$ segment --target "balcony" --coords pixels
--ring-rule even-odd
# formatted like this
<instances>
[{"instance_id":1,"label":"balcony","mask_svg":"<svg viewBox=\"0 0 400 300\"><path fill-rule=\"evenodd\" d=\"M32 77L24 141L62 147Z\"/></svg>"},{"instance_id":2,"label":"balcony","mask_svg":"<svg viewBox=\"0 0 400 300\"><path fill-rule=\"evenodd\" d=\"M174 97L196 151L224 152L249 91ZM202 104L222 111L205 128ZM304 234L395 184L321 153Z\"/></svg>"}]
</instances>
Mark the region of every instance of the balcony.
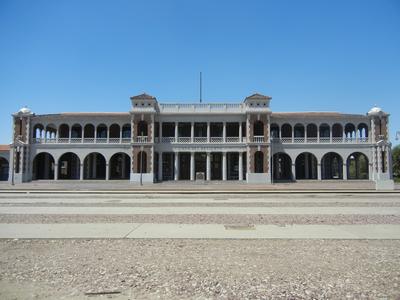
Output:
<instances>
[{"instance_id":1,"label":"balcony","mask_svg":"<svg viewBox=\"0 0 400 300\"><path fill-rule=\"evenodd\" d=\"M346 143L357 144L361 144L370 143L370 139L367 137L363 138L331 137L306 137L308 138L302 137L286 137L278 138L274 137L276 138L271 138L271 141L275 143L290 144L304 144L302 143L309 144L339 144Z\"/></svg>"},{"instance_id":2,"label":"balcony","mask_svg":"<svg viewBox=\"0 0 400 300\"><path fill-rule=\"evenodd\" d=\"M31 143L38 144L130 144L131 142L131 138L108 138L110 139L104 138L51 138L47 139L43 138L33 138ZM147 137L138 137L140 141L141 140L146 140L147 142Z\"/></svg>"}]
</instances>

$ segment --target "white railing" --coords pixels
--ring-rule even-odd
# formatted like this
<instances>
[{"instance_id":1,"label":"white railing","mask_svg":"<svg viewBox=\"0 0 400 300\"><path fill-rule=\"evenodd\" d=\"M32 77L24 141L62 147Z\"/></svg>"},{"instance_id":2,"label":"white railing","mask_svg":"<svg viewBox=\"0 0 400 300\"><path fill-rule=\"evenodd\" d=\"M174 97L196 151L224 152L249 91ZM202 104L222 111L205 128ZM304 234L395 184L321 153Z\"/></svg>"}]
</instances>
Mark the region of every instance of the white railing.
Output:
<instances>
[{"instance_id":1,"label":"white railing","mask_svg":"<svg viewBox=\"0 0 400 300\"><path fill-rule=\"evenodd\" d=\"M330 143L330 137L320 137L319 140L320 143Z\"/></svg>"},{"instance_id":2,"label":"white railing","mask_svg":"<svg viewBox=\"0 0 400 300\"><path fill-rule=\"evenodd\" d=\"M90 144L95 142L94 136L93 138L85 138L83 139L83 143Z\"/></svg>"},{"instance_id":3,"label":"white railing","mask_svg":"<svg viewBox=\"0 0 400 300\"><path fill-rule=\"evenodd\" d=\"M253 139L253 143L264 143L264 136L254 136Z\"/></svg>"},{"instance_id":4,"label":"white railing","mask_svg":"<svg viewBox=\"0 0 400 300\"><path fill-rule=\"evenodd\" d=\"M121 143L125 144L129 144L131 142L131 138L122 138Z\"/></svg>"},{"instance_id":5,"label":"white railing","mask_svg":"<svg viewBox=\"0 0 400 300\"><path fill-rule=\"evenodd\" d=\"M109 143L114 143L112 144L119 143L120 143L120 138L109 138Z\"/></svg>"},{"instance_id":6,"label":"white railing","mask_svg":"<svg viewBox=\"0 0 400 300\"><path fill-rule=\"evenodd\" d=\"M283 137L282 139L281 137L281 142L284 143L292 143L292 138L290 137Z\"/></svg>"},{"instance_id":7,"label":"white railing","mask_svg":"<svg viewBox=\"0 0 400 300\"><path fill-rule=\"evenodd\" d=\"M316 137L307 137L306 141L308 142L306 143L318 143L318 138Z\"/></svg>"},{"instance_id":8,"label":"white railing","mask_svg":"<svg viewBox=\"0 0 400 300\"><path fill-rule=\"evenodd\" d=\"M206 137L194 137L194 143L206 143L208 142L208 138Z\"/></svg>"},{"instance_id":9,"label":"white railing","mask_svg":"<svg viewBox=\"0 0 400 300\"><path fill-rule=\"evenodd\" d=\"M107 143L107 138L97 138L96 141L96 143L103 143L101 144L106 143Z\"/></svg>"},{"instance_id":10,"label":"white railing","mask_svg":"<svg viewBox=\"0 0 400 300\"><path fill-rule=\"evenodd\" d=\"M239 137L226 137L226 142L229 143L239 143Z\"/></svg>"},{"instance_id":11,"label":"white railing","mask_svg":"<svg viewBox=\"0 0 400 300\"><path fill-rule=\"evenodd\" d=\"M332 137L332 143L343 143L343 137Z\"/></svg>"},{"instance_id":12,"label":"white railing","mask_svg":"<svg viewBox=\"0 0 400 300\"><path fill-rule=\"evenodd\" d=\"M223 143L223 137L210 137L210 143Z\"/></svg>"},{"instance_id":13,"label":"white railing","mask_svg":"<svg viewBox=\"0 0 400 300\"><path fill-rule=\"evenodd\" d=\"M178 137L178 143L182 143L186 144L191 143L191 137Z\"/></svg>"},{"instance_id":14,"label":"white railing","mask_svg":"<svg viewBox=\"0 0 400 300\"><path fill-rule=\"evenodd\" d=\"M136 139L136 143L148 143L148 136L137 136Z\"/></svg>"},{"instance_id":15,"label":"white railing","mask_svg":"<svg viewBox=\"0 0 400 300\"><path fill-rule=\"evenodd\" d=\"M59 138L58 141L58 143L69 143L69 138Z\"/></svg>"},{"instance_id":16,"label":"white railing","mask_svg":"<svg viewBox=\"0 0 400 300\"><path fill-rule=\"evenodd\" d=\"M294 143L305 143L305 138L303 137L295 137L294 139Z\"/></svg>"},{"instance_id":17,"label":"white railing","mask_svg":"<svg viewBox=\"0 0 400 300\"><path fill-rule=\"evenodd\" d=\"M162 143L175 143L175 137L162 137Z\"/></svg>"}]
</instances>

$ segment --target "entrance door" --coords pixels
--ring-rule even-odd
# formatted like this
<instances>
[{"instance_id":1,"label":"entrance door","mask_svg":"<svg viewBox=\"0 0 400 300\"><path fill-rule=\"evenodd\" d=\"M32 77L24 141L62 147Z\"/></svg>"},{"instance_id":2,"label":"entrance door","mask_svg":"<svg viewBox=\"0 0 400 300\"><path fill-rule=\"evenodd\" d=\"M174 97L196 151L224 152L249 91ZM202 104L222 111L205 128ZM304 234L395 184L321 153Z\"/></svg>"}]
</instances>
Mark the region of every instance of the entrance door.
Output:
<instances>
[{"instance_id":1,"label":"entrance door","mask_svg":"<svg viewBox=\"0 0 400 300\"><path fill-rule=\"evenodd\" d=\"M163 177L162 179L163 181L172 180L174 179L174 153L163 153L162 156L162 167L163 171L162 173Z\"/></svg>"},{"instance_id":2,"label":"entrance door","mask_svg":"<svg viewBox=\"0 0 400 300\"><path fill-rule=\"evenodd\" d=\"M222 180L222 153L211 153L211 180Z\"/></svg>"},{"instance_id":3,"label":"entrance door","mask_svg":"<svg viewBox=\"0 0 400 300\"><path fill-rule=\"evenodd\" d=\"M182 180L190 180L190 153L180 153L179 156L179 179Z\"/></svg>"},{"instance_id":4,"label":"entrance door","mask_svg":"<svg viewBox=\"0 0 400 300\"><path fill-rule=\"evenodd\" d=\"M228 170L227 179L230 180L238 180L239 178L239 153L227 153L227 166Z\"/></svg>"}]
</instances>

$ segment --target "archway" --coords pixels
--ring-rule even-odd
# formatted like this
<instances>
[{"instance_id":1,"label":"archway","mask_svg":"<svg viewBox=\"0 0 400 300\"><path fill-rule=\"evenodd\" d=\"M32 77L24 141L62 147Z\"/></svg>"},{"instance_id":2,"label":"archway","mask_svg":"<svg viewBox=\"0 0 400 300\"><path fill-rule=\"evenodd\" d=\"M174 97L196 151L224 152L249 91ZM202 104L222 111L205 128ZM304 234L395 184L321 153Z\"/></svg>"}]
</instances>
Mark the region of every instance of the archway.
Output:
<instances>
[{"instance_id":1,"label":"archway","mask_svg":"<svg viewBox=\"0 0 400 300\"><path fill-rule=\"evenodd\" d=\"M343 160L340 155L334 152L330 152L326 154L322 157L321 163L322 175L322 179L343 179Z\"/></svg>"},{"instance_id":2,"label":"archway","mask_svg":"<svg viewBox=\"0 0 400 300\"><path fill-rule=\"evenodd\" d=\"M84 174L83 178L86 179L105 179L106 177L106 160L103 155L97 152L94 152L87 155L84 160Z\"/></svg>"},{"instance_id":3,"label":"archway","mask_svg":"<svg viewBox=\"0 0 400 300\"><path fill-rule=\"evenodd\" d=\"M61 179L71 179L75 180L80 179L80 160L78 156L74 153L70 152L67 152L60 157L58 164L58 178Z\"/></svg>"},{"instance_id":4,"label":"archway","mask_svg":"<svg viewBox=\"0 0 400 300\"><path fill-rule=\"evenodd\" d=\"M318 177L317 170L318 166L317 165L317 161L316 157L312 153L306 152L305 152L298 155L295 162L296 174L296 179L317 179Z\"/></svg>"},{"instance_id":5,"label":"archway","mask_svg":"<svg viewBox=\"0 0 400 300\"><path fill-rule=\"evenodd\" d=\"M9 172L9 164L8 160L2 157L0 157L0 181L6 181L8 180Z\"/></svg>"},{"instance_id":6,"label":"archway","mask_svg":"<svg viewBox=\"0 0 400 300\"><path fill-rule=\"evenodd\" d=\"M273 123L273 124L270 125L270 134L271 138L279 138L280 136L280 128L278 124Z\"/></svg>"},{"instance_id":7,"label":"archway","mask_svg":"<svg viewBox=\"0 0 400 300\"><path fill-rule=\"evenodd\" d=\"M292 162L290 157L288 154L279 152L273 155L273 176L274 180L283 181L289 181L293 180L293 176L291 166L292 166Z\"/></svg>"},{"instance_id":8,"label":"archway","mask_svg":"<svg viewBox=\"0 0 400 300\"><path fill-rule=\"evenodd\" d=\"M111 158L109 162L109 170L110 174L109 178L112 179L128 179L130 178L130 174L131 158L125 153L120 152L115 154L111 157Z\"/></svg>"},{"instance_id":9,"label":"archway","mask_svg":"<svg viewBox=\"0 0 400 300\"><path fill-rule=\"evenodd\" d=\"M347 171L348 179L368 179L369 177L369 164L367 156L362 153L358 152L357 152L350 154L347 160Z\"/></svg>"},{"instance_id":10,"label":"archway","mask_svg":"<svg viewBox=\"0 0 400 300\"><path fill-rule=\"evenodd\" d=\"M55 165L55 161L52 155L46 152L43 152L36 155L33 161L32 175L32 179L35 180L47 180L54 179Z\"/></svg>"}]
</instances>

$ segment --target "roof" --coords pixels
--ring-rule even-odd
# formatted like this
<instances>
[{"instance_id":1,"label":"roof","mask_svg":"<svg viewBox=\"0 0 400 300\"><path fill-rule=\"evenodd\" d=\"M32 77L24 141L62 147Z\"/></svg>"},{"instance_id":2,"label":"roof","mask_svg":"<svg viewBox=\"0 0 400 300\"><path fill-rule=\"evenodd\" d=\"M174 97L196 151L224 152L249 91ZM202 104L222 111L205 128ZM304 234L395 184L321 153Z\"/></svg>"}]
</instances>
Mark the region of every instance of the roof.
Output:
<instances>
[{"instance_id":1,"label":"roof","mask_svg":"<svg viewBox=\"0 0 400 300\"><path fill-rule=\"evenodd\" d=\"M366 117L365 115L361 114L348 114L336 112L272 112L272 117L280 118L289 117L299 117L297 118L306 117Z\"/></svg>"},{"instance_id":2,"label":"roof","mask_svg":"<svg viewBox=\"0 0 400 300\"><path fill-rule=\"evenodd\" d=\"M0 151L9 151L10 150L10 146L5 144L0 144Z\"/></svg>"},{"instance_id":3,"label":"roof","mask_svg":"<svg viewBox=\"0 0 400 300\"><path fill-rule=\"evenodd\" d=\"M142 94L135 96L130 97L130 99L135 100L156 100L156 98L155 97L150 95L146 93L142 93Z\"/></svg>"},{"instance_id":4,"label":"roof","mask_svg":"<svg viewBox=\"0 0 400 300\"><path fill-rule=\"evenodd\" d=\"M257 93L255 93L245 98L245 100L257 100L261 99L264 100L268 100L273 99L269 96L267 96Z\"/></svg>"}]
</instances>

